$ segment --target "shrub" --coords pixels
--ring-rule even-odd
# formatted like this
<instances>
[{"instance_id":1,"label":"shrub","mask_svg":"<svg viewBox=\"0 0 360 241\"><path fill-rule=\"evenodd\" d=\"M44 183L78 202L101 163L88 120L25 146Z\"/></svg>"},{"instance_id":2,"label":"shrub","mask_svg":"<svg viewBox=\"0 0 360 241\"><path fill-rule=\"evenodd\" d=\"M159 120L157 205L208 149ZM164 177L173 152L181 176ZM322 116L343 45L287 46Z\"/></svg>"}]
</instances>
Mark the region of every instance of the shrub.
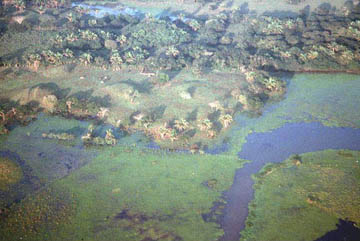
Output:
<instances>
[{"instance_id":1,"label":"shrub","mask_svg":"<svg viewBox=\"0 0 360 241\"><path fill-rule=\"evenodd\" d=\"M170 80L169 75L165 73L159 72L157 75L157 82L161 83L165 83L169 81Z\"/></svg>"}]
</instances>

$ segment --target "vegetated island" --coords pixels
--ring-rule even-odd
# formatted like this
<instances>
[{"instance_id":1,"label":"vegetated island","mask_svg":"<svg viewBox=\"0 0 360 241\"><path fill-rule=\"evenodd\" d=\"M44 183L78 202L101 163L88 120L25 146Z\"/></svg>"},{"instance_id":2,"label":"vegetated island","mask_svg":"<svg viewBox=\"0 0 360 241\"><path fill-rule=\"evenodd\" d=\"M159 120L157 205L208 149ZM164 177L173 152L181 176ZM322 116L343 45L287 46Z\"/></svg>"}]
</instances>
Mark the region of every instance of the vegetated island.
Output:
<instances>
[{"instance_id":1,"label":"vegetated island","mask_svg":"<svg viewBox=\"0 0 360 241\"><path fill-rule=\"evenodd\" d=\"M348 240L356 240L360 232L359 228L360 218L359 213L360 204L358 199L354 198L359 195L359 188L358 181L360 168L358 151L342 150L325 150L323 151L294 155L284 162L277 164L270 164L264 167L258 174L254 175L255 183L255 197L249 206L249 215L246 222L246 228L241 232L242 240L288 240L290 236L292 240L331 240L335 237L344 238ZM326 239L326 233L330 230L334 230L330 239ZM338 220L346 220L347 225L342 221ZM335 232L339 232L338 237Z\"/></svg>"}]
</instances>

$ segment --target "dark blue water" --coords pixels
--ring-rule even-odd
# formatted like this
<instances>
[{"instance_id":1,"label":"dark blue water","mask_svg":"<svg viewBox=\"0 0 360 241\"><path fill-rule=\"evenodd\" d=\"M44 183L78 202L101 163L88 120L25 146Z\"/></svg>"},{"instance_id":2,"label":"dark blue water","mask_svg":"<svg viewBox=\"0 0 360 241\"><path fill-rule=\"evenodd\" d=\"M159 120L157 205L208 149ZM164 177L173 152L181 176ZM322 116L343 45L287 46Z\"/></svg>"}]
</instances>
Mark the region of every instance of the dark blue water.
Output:
<instances>
[{"instance_id":1,"label":"dark blue water","mask_svg":"<svg viewBox=\"0 0 360 241\"><path fill-rule=\"evenodd\" d=\"M327 149L341 149L360 150L360 129L356 129L344 127L328 127L316 122L310 123L288 123L279 128L269 132L259 133L253 133L248 136L247 140L238 156L243 159L251 160L251 162L244 165L244 167L236 171L234 181L232 186L226 193L227 201L227 205L224 212L224 217L222 225L225 232L223 240L228 241L236 241L240 239L240 231L245 228L245 222L248 215L248 205L254 197L254 193L253 186L254 182L250 176L259 172L264 165L271 162L276 163L283 161L293 154L297 154L309 152L319 151Z\"/></svg>"},{"instance_id":2,"label":"dark blue water","mask_svg":"<svg viewBox=\"0 0 360 241\"><path fill-rule=\"evenodd\" d=\"M205 153L213 155L224 153L228 151L229 151L230 147L230 143L226 142L221 142L223 143L217 144L215 145L210 148L206 149L205 148Z\"/></svg>"},{"instance_id":3,"label":"dark blue water","mask_svg":"<svg viewBox=\"0 0 360 241\"><path fill-rule=\"evenodd\" d=\"M337 229L329 232L327 233L323 236L315 240L316 241L359 241L360 237L360 229L355 226L355 223L348 221L340 219L338 224L337 225Z\"/></svg>"}]
</instances>

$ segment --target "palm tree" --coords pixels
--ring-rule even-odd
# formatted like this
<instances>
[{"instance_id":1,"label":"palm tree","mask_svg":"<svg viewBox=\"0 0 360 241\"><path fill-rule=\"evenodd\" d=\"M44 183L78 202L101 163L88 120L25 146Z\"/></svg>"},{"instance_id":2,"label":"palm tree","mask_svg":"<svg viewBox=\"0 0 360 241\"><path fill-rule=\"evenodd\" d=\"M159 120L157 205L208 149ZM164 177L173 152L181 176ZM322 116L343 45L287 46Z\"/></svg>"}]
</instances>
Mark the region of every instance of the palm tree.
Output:
<instances>
[{"instance_id":1,"label":"palm tree","mask_svg":"<svg viewBox=\"0 0 360 241\"><path fill-rule=\"evenodd\" d=\"M262 81L265 86L265 88L271 91L281 90L282 86L282 81L278 79L272 77L268 77L270 78L267 78Z\"/></svg>"},{"instance_id":2,"label":"palm tree","mask_svg":"<svg viewBox=\"0 0 360 241\"><path fill-rule=\"evenodd\" d=\"M169 129L165 127L160 127L159 130L159 132L161 139L165 139L170 136L170 129Z\"/></svg>"},{"instance_id":3,"label":"palm tree","mask_svg":"<svg viewBox=\"0 0 360 241\"><path fill-rule=\"evenodd\" d=\"M109 109L108 108L100 107L100 109L97 114L96 116L100 119L104 119L107 115L108 117L109 112Z\"/></svg>"},{"instance_id":4,"label":"palm tree","mask_svg":"<svg viewBox=\"0 0 360 241\"><path fill-rule=\"evenodd\" d=\"M172 142L178 139L178 137L177 133L175 129L170 129L170 136L169 137Z\"/></svg>"},{"instance_id":5,"label":"palm tree","mask_svg":"<svg viewBox=\"0 0 360 241\"><path fill-rule=\"evenodd\" d=\"M108 129L107 131L106 129L106 133L105 140L106 144L111 145L116 145L117 140L116 139L112 131L112 129Z\"/></svg>"},{"instance_id":6,"label":"palm tree","mask_svg":"<svg viewBox=\"0 0 360 241\"><path fill-rule=\"evenodd\" d=\"M222 124L224 127L225 128L229 127L230 125L233 121L233 119L231 115L230 114L226 114L224 115L220 115L219 119Z\"/></svg>"},{"instance_id":7,"label":"palm tree","mask_svg":"<svg viewBox=\"0 0 360 241\"><path fill-rule=\"evenodd\" d=\"M110 58L110 63L113 65L119 65L119 66L123 63L123 59L121 57L119 52L117 51L119 50L114 50L112 53L111 57Z\"/></svg>"},{"instance_id":8,"label":"palm tree","mask_svg":"<svg viewBox=\"0 0 360 241\"><path fill-rule=\"evenodd\" d=\"M87 131L86 135L82 136L81 139L85 142L90 142L93 138L93 133L95 129L95 126L92 124L90 124L88 128L88 133Z\"/></svg>"},{"instance_id":9,"label":"palm tree","mask_svg":"<svg viewBox=\"0 0 360 241\"><path fill-rule=\"evenodd\" d=\"M117 36L116 41L120 43L120 45L122 45L126 43L127 39L127 37L126 36L122 34L122 35Z\"/></svg>"},{"instance_id":10,"label":"palm tree","mask_svg":"<svg viewBox=\"0 0 360 241\"><path fill-rule=\"evenodd\" d=\"M212 138L214 138L216 135L216 131L212 129L209 129L207 132L207 137Z\"/></svg>"},{"instance_id":11,"label":"palm tree","mask_svg":"<svg viewBox=\"0 0 360 241\"><path fill-rule=\"evenodd\" d=\"M180 132L181 132L188 129L190 126L189 122L182 118L183 119L177 120L175 120L174 125L175 128Z\"/></svg>"},{"instance_id":12,"label":"palm tree","mask_svg":"<svg viewBox=\"0 0 360 241\"><path fill-rule=\"evenodd\" d=\"M220 102L218 101L213 101L215 102L210 102L208 105L210 108L216 110L214 111L222 110L224 109Z\"/></svg>"},{"instance_id":13,"label":"palm tree","mask_svg":"<svg viewBox=\"0 0 360 241\"><path fill-rule=\"evenodd\" d=\"M91 63L93 59L92 55L89 53L84 53L80 56L80 60L83 64L87 65Z\"/></svg>"},{"instance_id":14,"label":"palm tree","mask_svg":"<svg viewBox=\"0 0 360 241\"><path fill-rule=\"evenodd\" d=\"M151 121L147 118L144 119L140 121L143 126L146 130L149 128L152 123L152 121Z\"/></svg>"},{"instance_id":15,"label":"palm tree","mask_svg":"<svg viewBox=\"0 0 360 241\"><path fill-rule=\"evenodd\" d=\"M198 125L198 127L199 127L201 131L206 131L210 130L213 126L213 123L207 118L202 120L201 121Z\"/></svg>"},{"instance_id":16,"label":"palm tree","mask_svg":"<svg viewBox=\"0 0 360 241\"><path fill-rule=\"evenodd\" d=\"M166 54L167 56L171 56L175 57L179 55L180 53L178 49L174 46L171 46L167 49Z\"/></svg>"},{"instance_id":17,"label":"palm tree","mask_svg":"<svg viewBox=\"0 0 360 241\"><path fill-rule=\"evenodd\" d=\"M6 121L5 112L1 110L0 111L0 117L2 118L2 122L5 122Z\"/></svg>"}]
</instances>

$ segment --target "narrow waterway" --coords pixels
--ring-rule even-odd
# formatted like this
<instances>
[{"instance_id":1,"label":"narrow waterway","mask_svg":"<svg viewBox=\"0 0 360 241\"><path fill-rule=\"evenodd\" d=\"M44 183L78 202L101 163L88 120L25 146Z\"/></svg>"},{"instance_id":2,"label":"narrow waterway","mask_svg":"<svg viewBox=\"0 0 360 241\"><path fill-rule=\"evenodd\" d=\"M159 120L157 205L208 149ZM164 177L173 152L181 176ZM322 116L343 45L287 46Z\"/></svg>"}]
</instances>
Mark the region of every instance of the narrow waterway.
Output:
<instances>
[{"instance_id":1,"label":"narrow waterway","mask_svg":"<svg viewBox=\"0 0 360 241\"><path fill-rule=\"evenodd\" d=\"M240 231L245 228L245 222L248 215L248 205L254 197L253 185L255 181L250 177L260 171L267 163L277 163L283 161L293 154L299 154L309 152L319 151L327 149L341 149L360 150L360 129L344 127L327 127L315 121L310 123L288 123L279 128L269 132L259 133L253 133L248 136L247 140L238 156L243 159L251 160L250 163L245 164L243 168L237 170L235 176L233 184L230 189L226 192L227 204L224 215L222 226L225 232L223 239L225 241L235 241L240 239Z\"/></svg>"},{"instance_id":2,"label":"narrow waterway","mask_svg":"<svg viewBox=\"0 0 360 241\"><path fill-rule=\"evenodd\" d=\"M340 83L334 80L332 85L320 88L314 88L308 83L320 80L301 78L289 84L286 98L281 102L267 107L261 117L251 118L244 116L238 116L235 125L231 130L231 134L242 133L247 128L255 131L248 135L238 154L240 158L252 161L236 172L233 184L225 194L227 201L227 205L224 211L224 217L221 223L225 233L223 240L230 241L240 240L240 231L244 229L246 219L248 215L248 205L254 197L253 182L251 175L257 173L266 163L283 161L293 154L298 154L329 149L343 149L360 150L360 129L345 127L327 127L318 122L296 122L279 125L284 119L291 121L301 119L311 114L300 110L314 106L347 106L347 112L353 112L358 105L350 101L358 92L352 94L348 90L350 85L354 91L359 83L357 79L345 81L343 85L336 85L337 89L329 95L328 89L334 90L333 85ZM98 148L86 148L81 141L81 136L85 135L90 122L73 120L69 120L59 117L40 115L38 119L25 127L18 127L12 130L0 147L0 151L9 151L18 154L20 159L25 161L34 172L34 176L41 174L46 184L61 178L76 170L90 161L96 154ZM159 146L147 139L139 132L129 136L122 136L121 132L113 131L120 145L138 146L157 149ZM61 133L65 132L76 136L75 140L68 142L42 138L42 133L52 133ZM229 151L234 147L232 141L223 141L205 151L210 154L217 154ZM96 127L95 135L103 137L107 129L114 129L109 124ZM311 98L308 105L302 107L298 106L299 101L310 98L304 92L310 92ZM351 126L357 126L357 118L346 117L346 122ZM261 129L281 126L268 132L257 132L259 125ZM336 100L330 96L344 96L349 99ZM315 112L310 120L326 120L318 118ZM326 116L334 110L325 108ZM264 122L271 124L264 126ZM274 115L280 119L274 119ZM18 199L17 197L8 201ZM239 146L234 146L239 150Z\"/></svg>"}]
</instances>

